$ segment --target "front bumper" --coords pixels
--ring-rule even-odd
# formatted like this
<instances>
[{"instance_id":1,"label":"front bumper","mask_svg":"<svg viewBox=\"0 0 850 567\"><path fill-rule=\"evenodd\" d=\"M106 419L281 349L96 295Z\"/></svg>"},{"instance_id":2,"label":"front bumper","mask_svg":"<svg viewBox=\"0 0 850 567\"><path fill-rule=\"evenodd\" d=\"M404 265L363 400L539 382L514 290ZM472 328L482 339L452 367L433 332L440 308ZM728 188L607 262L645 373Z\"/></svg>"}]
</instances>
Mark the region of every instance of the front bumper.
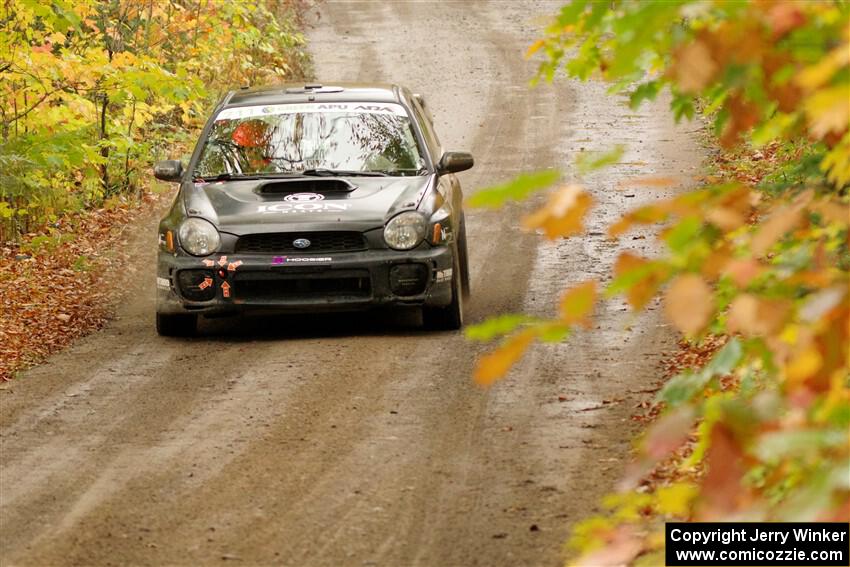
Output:
<instances>
[{"instance_id":1,"label":"front bumper","mask_svg":"<svg viewBox=\"0 0 850 567\"><path fill-rule=\"evenodd\" d=\"M388 250L302 255L215 254L205 258L178 255L160 251L157 270L157 312L166 314L193 313L216 316L248 311L289 312L343 311L391 305L416 305L445 306L451 302L452 250L449 246L433 247L422 245L416 249L405 252Z\"/></svg>"}]
</instances>

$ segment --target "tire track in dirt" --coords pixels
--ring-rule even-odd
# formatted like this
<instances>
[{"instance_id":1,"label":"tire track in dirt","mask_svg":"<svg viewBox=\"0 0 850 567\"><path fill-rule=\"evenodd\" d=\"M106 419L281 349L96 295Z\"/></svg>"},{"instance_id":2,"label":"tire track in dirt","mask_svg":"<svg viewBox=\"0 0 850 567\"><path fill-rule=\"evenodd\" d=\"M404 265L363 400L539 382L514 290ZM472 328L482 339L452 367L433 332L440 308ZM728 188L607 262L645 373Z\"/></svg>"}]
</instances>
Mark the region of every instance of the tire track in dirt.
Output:
<instances>
[{"instance_id":1,"label":"tire track in dirt","mask_svg":"<svg viewBox=\"0 0 850 567\"><path fill-rule=\"evenodd\" d=\"M596 410L582 411L623 390L637 390L652 373L659 347L671 334L654 318L634 322L631 344L615 303L600 316L601 334L576 336L568 345L536 347L509 380L487 391L475 387L469 378L475 355L483 350L455 333L423 333L411 314L269 318L206 322L198 339L181 341L156 338L152 325L152 281L138 281L117 321L0 390L0 563L14 565L93 564L211 564L230 557L246 564L331 565L557 565L569 523L594 509L598 495L613 483L629 440L623 425L638 394ZM310 37L319 77L329 80L398 81L426 95L447 149L473 150L478 164L461 178L467 192L509 178L522 170L570 166L577 145L644 138L641 159L648 169L682 169L699 162L698 157L672 148L694 146L658 106L631 118L595 86L570 83L526 89L533 69L520 58L538 24L533 18L554 12L559 3L327 2ZM474 322L496 312L524 309L534 312L552 306L563 284L597 272L618 250L595 236L547 246L516 229L526 204L500 210L468 212L474 298L467 313ZM602 204L592 228L631 205L611 190L628 168L587 180ZM138 250L139 267L153 266L152 236ZM560 392L570 393L569 403L556 402Z\"/></svg>"}]
</instances>

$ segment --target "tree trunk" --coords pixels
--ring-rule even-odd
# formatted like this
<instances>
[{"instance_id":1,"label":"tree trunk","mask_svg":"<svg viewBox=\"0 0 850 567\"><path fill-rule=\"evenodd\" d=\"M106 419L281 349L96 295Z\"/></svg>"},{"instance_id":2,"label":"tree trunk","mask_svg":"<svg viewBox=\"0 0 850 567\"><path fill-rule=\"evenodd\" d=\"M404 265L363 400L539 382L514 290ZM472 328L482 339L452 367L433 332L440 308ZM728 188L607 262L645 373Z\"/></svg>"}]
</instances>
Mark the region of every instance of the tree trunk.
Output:
<instances>
[{"instance_id":1,"label":"tree trunk","mask_svg":"<svg viewBox=\"0 0 850 567\"><path fill-rule=\"evenodd\" d=\"M104 196L108 196L109 192L108 160L109 154L109 147L104 144L100 151L100 155L104 158L104 162L100 165L101 173L101 180L103 187ZM100 122L100 139L102 142L108 140L108 134L106 129L107 115L107 109L109 101L108 95L104 92L102 102Z\"/></svg>"}]
</instances>

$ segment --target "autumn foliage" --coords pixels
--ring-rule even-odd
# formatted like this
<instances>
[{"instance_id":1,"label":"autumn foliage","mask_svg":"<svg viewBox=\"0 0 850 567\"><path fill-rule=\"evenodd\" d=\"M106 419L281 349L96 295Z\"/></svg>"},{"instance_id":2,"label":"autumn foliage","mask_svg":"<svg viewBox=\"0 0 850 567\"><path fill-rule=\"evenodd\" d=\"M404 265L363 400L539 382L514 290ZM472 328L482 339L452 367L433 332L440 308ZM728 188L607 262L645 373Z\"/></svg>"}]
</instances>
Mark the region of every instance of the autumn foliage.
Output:
<instances>
[{"instance_id":1,"label":"autumn foliage","mask_svg":"<svg viewBox=\"0 0 850 567\"><path fill-rule=\"evenodd\" d=\"M151 161L175 156L202 123L210 104L227 88L302 76L306 59L303 49L304 39L295 27L294 0L267 0L256 2L211 0L54 0L45 3L30 0L6 0L0 4L0 241L17 240L20 235L40 230L64 213L97 206L113 195L138 194L140 179L148 174Z\"/></svg>"},{"instance_id":2,"label":"autumn foliage","mask_svg":"<svg viewBox=\"0 0 850 567\"><path fill-rule=\"evenodd\" d=\"M611 82L611 92L627 92L634 107L668 89L676 118L691 118L698 112L712 122L718 144L743 154L770 150L775 158L772 169L750 178L724 174L698 189L630 211L609 228L609 236L616 239L638 225L657 225L666 254L652 259L624 252L613 265L613 279L601 290L596 282L582 282L565 291L556 318L545 320L505 314L469 331L472 338L489 339L504 335L503 344L479 361L475 379L486 385L502 377L534 341L589 323L596 303L621 293L636 312L660 294L668 319L693 344L711 340L722 346L705 365L684 371L667 382L656 400L664 411L643 438L633 481L671 458L679 472L651 492L627 490L605 501L612 514L589 520L577 528L574 540L584 564L658 563L664 539L658 534L663 519L722 520L848 520L850 495L850 256L848 249L850 162L850 6L841 2L754 1L750 2L592 2L574 0L555 15L546 36L530 46L527 56L540 58L539 77L552 81L559 72L583 79L599 77ZM524 220L524 225L551 239L577 236L592 199L579 185L569 184L553 192L547 204ZM530 193L529 176L474 197L473 204L491 206ZM634 179L633 186L671 184L672 179Z\"/></svg>"}]
</instances>

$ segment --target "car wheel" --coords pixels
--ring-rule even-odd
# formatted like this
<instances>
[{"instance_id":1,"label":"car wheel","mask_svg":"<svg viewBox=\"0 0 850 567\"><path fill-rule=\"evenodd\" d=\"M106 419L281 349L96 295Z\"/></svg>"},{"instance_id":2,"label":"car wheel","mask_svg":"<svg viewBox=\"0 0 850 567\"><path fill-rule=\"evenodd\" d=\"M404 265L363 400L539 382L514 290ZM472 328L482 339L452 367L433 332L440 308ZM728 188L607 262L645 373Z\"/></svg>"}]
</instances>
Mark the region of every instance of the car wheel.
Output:
<instances>
[{"instance_id":1,"label":"car wheel","mask_svg":"<svg viewBox=\"0 0 850 567\"><path fill-rule=\"evenodd\" d=\"M461 328L463 324L463 299L462 286L463 274L460 268L460 260L456 248L454 256L451 285L452 293L452 299L450 305L443 307L439 307L425 306L422 313L423 317L423 324L426 329L437 330L457 330Z\"/></svg>"},{"instance_id":2,"label":"car wheel","mask_svg":"<svg viewBox=\"0 0 850 567\"><path fill-rule=\"evenodd\" d=\"M197 327L197 316L192 314L168 314L156 313L156 327L157 333L161 336L182 337L191 336L195 334Z\"/></svg>"},{"instance_id":3,"label":"car wheel","mask_svg":"<svg viewBox=\"0 0 850 567\"><path fill-rule=\"evenodd\" d=\"M465 300L469 298L471 292L470 289L470 282L468 256L467 241L465 223L465 217L461 216L461 220L458 243L458 248L460 264L462 276L461 288L463 293L463 299Z\"/></svg>"}]
</instances>

